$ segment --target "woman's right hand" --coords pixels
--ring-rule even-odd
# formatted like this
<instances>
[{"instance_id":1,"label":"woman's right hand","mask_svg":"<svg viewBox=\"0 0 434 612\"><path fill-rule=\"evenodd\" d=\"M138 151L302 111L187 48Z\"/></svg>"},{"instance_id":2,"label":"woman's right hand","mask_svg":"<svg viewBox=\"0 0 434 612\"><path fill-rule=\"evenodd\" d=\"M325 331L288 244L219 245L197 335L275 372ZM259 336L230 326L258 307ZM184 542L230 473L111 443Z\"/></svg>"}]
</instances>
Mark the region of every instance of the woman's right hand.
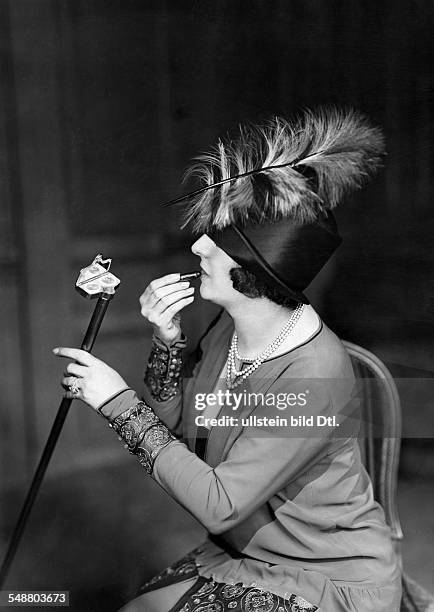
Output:
<instances>
[{"instance_id":1,"label":"woman's right hand","mask_svg":"<svg viewBox=\"0 0 434 612\"><path fill-rule=\"evenodd\" d=\"M173 273L154 280L150 283L140 297L141 313L144 318L147 319L152 326L156 335L162 340L169 345L181 337L180 311L194 301L194 287L190 287L189 281L180 281L180 273Z\"/></svg>"}]
</instances>

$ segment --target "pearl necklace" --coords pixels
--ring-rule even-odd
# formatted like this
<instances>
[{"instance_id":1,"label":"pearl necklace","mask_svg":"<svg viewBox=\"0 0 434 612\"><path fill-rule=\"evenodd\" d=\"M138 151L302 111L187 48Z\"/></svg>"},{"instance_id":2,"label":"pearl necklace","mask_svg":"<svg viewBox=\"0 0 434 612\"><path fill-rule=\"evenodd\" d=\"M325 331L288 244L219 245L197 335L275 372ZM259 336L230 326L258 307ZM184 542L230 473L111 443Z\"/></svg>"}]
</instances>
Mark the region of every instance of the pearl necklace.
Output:
<instances>
[{"instance_id":1,"label":"pearl necklace","mask_svg":"<svg viewBox=\"0 0 434 612\"><path fill-rule=\"evenodd\" d=\"M227 389L232 389L238 386L260 366L269 356L273 354L293 330L301 316L305 306L303 303L299 303L289 319L278 335L266 348L263 352L253 359L247 359L241 358L238 352L238 338L235 331L228 354L226 380ZM249 366L244 369L239 370L236 366L236 358L240 361L244 361L251 362Z\"/></svg>"}]
</instances>

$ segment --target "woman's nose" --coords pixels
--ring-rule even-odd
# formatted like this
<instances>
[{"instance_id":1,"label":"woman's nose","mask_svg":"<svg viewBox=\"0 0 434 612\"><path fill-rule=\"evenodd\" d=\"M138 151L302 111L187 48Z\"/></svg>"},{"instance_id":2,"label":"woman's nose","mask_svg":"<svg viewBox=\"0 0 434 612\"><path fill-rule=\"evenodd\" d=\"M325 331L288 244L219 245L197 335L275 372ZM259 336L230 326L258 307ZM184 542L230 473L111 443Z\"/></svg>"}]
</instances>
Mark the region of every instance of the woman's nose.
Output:
<instances>
[{"instance_id":1,"label":"woman's nose","mask_svg":"<svg viewBox=\"0 0 434 612\"><path fill-rule=\"evenodd\" d=\"M209 239L205 234L204 234L197 239L193 244L191 248L192 253L200 257L202 257L206 255Z\"/></svg>"}]
</instances>

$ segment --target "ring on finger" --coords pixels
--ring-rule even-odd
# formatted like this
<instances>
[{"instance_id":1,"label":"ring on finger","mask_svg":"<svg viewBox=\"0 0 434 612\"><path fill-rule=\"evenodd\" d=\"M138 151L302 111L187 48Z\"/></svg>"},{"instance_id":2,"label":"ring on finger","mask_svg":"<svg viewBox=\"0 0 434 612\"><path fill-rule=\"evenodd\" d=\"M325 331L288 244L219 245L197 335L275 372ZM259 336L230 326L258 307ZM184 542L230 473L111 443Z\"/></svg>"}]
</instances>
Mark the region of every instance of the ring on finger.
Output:
<instances>
[{"instance_id":1,"label":"ring on finger","mask_svg":"<svg viewBox=\"0 0 434 612\"><path fill-rule=\"evenodd\" d=\"M74 377L72 381L69 385L70 393L71 391L72 395L76 396L78 395L80 390L79 383L79 379L76 377Z\"/></svg>"}]
</instances>

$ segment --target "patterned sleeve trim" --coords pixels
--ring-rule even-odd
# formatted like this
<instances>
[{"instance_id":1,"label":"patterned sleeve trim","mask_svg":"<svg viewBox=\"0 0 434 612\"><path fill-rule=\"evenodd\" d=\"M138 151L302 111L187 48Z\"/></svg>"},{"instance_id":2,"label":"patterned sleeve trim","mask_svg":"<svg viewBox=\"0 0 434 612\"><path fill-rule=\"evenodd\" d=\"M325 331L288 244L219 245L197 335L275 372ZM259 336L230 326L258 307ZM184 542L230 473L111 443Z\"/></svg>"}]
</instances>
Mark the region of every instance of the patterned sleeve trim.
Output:
<instances>
[{"instance_id":1,"label":"patterned sleeve trim","mask_svg":"<svg viewBox=\"0 0 434 612\"><path fill-rule=\"evenodd\" d=\"M180 379L182 363L182 350L187 344L184 334L178 341L168 346L154 334L151 351L149 358L145 374L144 381L150 392L152 398L159 402L168 401L180 393Z\"/></svg>"},{"instance_id":2,"label":"patterned sleeve trim","mask_svg":"<svg viewBox=\"0 0 434 612\"><path fill-rule=\"evenodd\" d=\"M125 447L131 453L137 456L140 462L145 468L148 474L152 475L154 462L161 450L176 439L170 432L168 428L161 422L152 409L144 402L138 402L113 420L109 424L116 432L121 440L125 441Z\"/></svg>"}]
</instances>

